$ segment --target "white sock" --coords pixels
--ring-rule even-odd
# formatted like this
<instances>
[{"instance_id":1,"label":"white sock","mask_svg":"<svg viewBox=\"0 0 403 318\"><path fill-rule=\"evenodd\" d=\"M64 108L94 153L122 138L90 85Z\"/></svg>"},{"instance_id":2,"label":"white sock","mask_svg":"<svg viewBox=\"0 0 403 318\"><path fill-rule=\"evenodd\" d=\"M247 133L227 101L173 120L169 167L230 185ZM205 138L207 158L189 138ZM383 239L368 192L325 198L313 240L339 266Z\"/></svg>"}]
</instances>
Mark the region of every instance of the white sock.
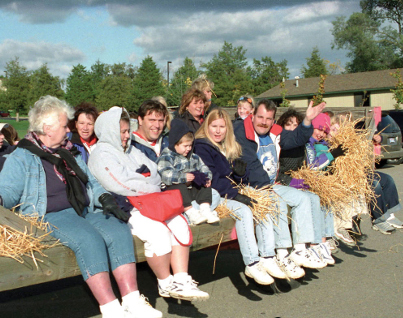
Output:
<instances>
[{"instance_id":1,"label":"white sock","mask_svg":"<svg viewBox=\"0 0 403 318\"><path fill-rule=\"evenodd\" d=\"M198 210L197 210L193 207L191 207L191 208L184 212L184 213L189 214L187 213L191 214L195 212L198 212Z\"/></svg>"},{"instance_id":2,"label":"white sock","mask_svg":"<svg viewBox=\"0 0 403 318\"><path fill-rule=\"evenodd\" d=\"M122 308L120 303L118 299L116 299L103 305L99 306L100 308L101 313L106 315L110 314L109 315L122 311Z\"/></svg>"},{"instance_id":3,"label":"white sock","mask_svg":"<svg viewBox=\"0 0 403 318\"><path fill-rule=\"evenodd\" d=\"M211 212L210 208L210 204L208 203L204 203L200 204L200 211L203 212Z\"/></svg>"},{"instance_id":4,"label":"white sock","mask_svg":"<svg viewBox=\"0 0 403 318\"><path fill-rule=\"evenodd\" d=\"M282 260L283 259L289 254L287 249L283 248L278 248L277 251L277 255L279 260Z\"/></svg>"},{"instance_id":5,"label":"white sock","mask_svg":"<svg viewBox=\"0 0 403 318\"><path fill-rule=\"evenodd\" d=\"M137 291L135 291L131 292L126 295L122 297L122 304L129 304L136 301L139 297L140 299L140 293L138 289Z\"/></svg>"},{"instance_id":6,"label":"white sock","mask_svg":"<svg viewBox=\"0 0 403 318\"><path fill-rule=\"evenodd\" d=\"M173 279L174 277L174 281L180 282L184 282L187 281L188 276L189 276L187 272L182 272L174 274Z\"/></svg>"},{"instance_id":7,"label":"white sock","mask_svg":"<svg viewBox=\"0 0 403 318\"><path fill-rule=\"evenodd\" d=\"M299 243L294 245L294 249L297 251L301 251L306 249L306 247L305 243Z\"/></svg>"},{"instance_id":8,"label":"white sock","mask_svg":"<svg viewBox=\"0 0 403 318\"><path fill-rule=\"evenodd\" d=\"M162 289L166 289L170 284L171 286L171 284L173 280L173 276L171 275L170 274L167 278L163 279L159 279L157 278L158 283Z\"/></svg>"}]
</instances>

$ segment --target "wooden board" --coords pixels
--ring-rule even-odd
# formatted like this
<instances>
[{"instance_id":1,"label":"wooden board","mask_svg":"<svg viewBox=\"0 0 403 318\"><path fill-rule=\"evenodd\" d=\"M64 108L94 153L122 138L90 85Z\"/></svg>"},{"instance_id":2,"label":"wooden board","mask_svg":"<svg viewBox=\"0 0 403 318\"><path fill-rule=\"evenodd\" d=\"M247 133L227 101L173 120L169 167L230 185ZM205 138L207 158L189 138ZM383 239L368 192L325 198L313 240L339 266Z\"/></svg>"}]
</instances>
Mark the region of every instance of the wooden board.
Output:
<instances>
[{"instance_id":1,"label":"wooden board","mask_svg":"<svg viewBox=\"0 0 403 318\"><path fill-rule=\"evenodd\" d=\"M46 258L36 254L38 269L33 260L28 257L24 257L24 263L22 264L13 259L5 257L0 257L0 292L61 279L81 275L73 252L65 246L60 245L44 251ZM232 240L233 236L232 232L235 224L234 220L230 218L226 218L215 224L203 224L191 227L193 235L193 244L190 250L195 251L207 247L213 246L218 244L222 237L222 242L226 242ZM12 212L0 206L0 224L11 226L20 231L33 228L29 232L37 235L41 235L44 233L17 216ZM144 250L144 243L134 236L135 252L137 262L141 262L145 261Z\"/></svg>"}]
</instances>

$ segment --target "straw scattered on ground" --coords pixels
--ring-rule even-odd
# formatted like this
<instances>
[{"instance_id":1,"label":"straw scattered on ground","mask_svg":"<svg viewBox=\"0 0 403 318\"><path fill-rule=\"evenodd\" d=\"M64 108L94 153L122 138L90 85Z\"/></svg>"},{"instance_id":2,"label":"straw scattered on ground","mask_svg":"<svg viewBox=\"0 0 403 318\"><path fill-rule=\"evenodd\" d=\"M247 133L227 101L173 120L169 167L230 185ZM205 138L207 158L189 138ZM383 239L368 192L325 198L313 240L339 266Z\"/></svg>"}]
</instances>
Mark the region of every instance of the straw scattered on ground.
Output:
<instances>
[{"instance_id":1,"label":"straw scattered on ground","mask_svg":"<svg viewBox=\"0 0 403 318\"><path fill-rule=\"evenodd\" d=\"M372 183L374 175L374 154L372 140L367 136L371 133L365 129L356 130L355 125L363 119L359 119L353 122L347 121L342 122L339 130L333 138L328 140L331 149L337 148L340 144L346 152L345 155L338 157L328 166L326 171L313 170L309 167L305 166L297 171L291 173L292 178L303 179L310 188L309 190L315 193L320 197L322 205L340 213L342 217L346 206L350 204L353 199L359 201L364 198L367 203L373 202L375 195L372 188Z\"/></svg>"}]
</instances>

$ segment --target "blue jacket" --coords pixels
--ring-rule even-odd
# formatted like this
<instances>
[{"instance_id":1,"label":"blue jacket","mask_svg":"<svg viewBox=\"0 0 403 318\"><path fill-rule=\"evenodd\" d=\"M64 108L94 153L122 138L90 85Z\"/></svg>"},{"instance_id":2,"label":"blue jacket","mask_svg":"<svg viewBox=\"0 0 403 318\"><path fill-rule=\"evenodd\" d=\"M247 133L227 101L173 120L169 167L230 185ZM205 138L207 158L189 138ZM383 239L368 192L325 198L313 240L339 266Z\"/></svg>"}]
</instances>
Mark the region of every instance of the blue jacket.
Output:
<instances>
[{"instance_id":1,"label":"blue jacket","mask_svg":"<svg viewBox=\"0 0 403 318\"><path fill-rule=\"evenodd\" d=\"M72 133L71 136L71 138L69 138L74 145L81 154L83 159L85 163L88 163L89 154L87 150L80 140L80 137L78 133Z\"/></svg>"},{"instance_id":2,"label":"blue jacket","mask_svg":"<svg viewBox=\"0 0 403 318\"><path fill-rule=\"evenodd\" d=\"M132 137L131 145L135 147L145 154L149 159L155 162L157 161L158 157L154 150L149 146L148 142L144 140L144 143L140 138L133 134ZM168 148L168 138L167 136L163 136L161 135L159 139L158 138L157 143L161 143L160 148L161 153L167 146Z\"/></svg>"},{"instance_id":3,"label":"blue jacket","mask_svg":"<svg viewBox=\"0 0 403 318\"><path fill-rule=\"evenodd\" d=\"M239 124L234 127L234 132L237 140L242 148L242 154L241 159L246 162L250 173L249 176L249 183L251 186L260 188L271 184L269 177L262 164L257 156L258 144L258 137L254 129L252 121L252 114L243 121L243 125ZM313 132L313 126L307 127L301 124L293 131L283 130L280 125L274 124L269 132L271 138L276 146L277 152L277 156L279 157L281 149L292 149L304 145L309 139Z\"/></svg>"},{"instance_id":4,"label":"blue jacket","mask_svg":"<svg viewBox=\"0 0 403 318\"><path fill-rule=\"evenodd\" d=\"M196 139L194 145L194 151L203 161L209 168L213 175L212 180L212 188L218 191L221 197L227 196L228 199L232 199L238 194L238 190L235 188L233 183L227 178L229 177L238 183L242 180L244 183L247 176L247 172L242 178L233 175L232 170L230 164L224 155L220 152L218 148L211 143L208 139Z\"/></svg>"},{"instance_id":5,"label":"blue jacket","mask_svg":"<svg viewBox=\"0 0 403 318\"><path fill-rule=\"evenodd\" d=\"M4 169L0 172L0 195L2 198L4 207L10 209L19 204L22 204L19 208L22 214L27 215L43 216L46 212L47 202L46 175L40 158L29 151L18 147L12 154L10 154L4 165ZM100 195L107 192L97 181L90 172L87 166L79 155L76 159L78 164L88 177L87 192L90 202L87 212L102 212L101 205L98 200Z\"/></svg>"}]
</instances>

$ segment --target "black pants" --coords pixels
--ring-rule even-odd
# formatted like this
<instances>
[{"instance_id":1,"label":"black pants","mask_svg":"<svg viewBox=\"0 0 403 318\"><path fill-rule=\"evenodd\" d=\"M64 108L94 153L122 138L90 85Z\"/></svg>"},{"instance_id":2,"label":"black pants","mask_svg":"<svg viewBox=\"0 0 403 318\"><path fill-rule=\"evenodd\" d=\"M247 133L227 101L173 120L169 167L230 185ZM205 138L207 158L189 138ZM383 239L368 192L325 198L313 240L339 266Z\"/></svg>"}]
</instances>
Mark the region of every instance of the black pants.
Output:
<instances>
[{"instance_id":1,"label":"black pants","mask_svg":"<svg viewBox=\"0 0 403 318\"><path fill-rule=\"evenodd\" d=\"M182 196L184 209L185 208L191 206L191 203L194 199L199 205L203 203L209 203L211 206L212 200L212 192L211 187L205 188L207 187L201 187L199 188L193 185L190 189L185 185L187 184L176 184L174 185L168 186L167 185L166 190L172 190L176 189L180 190Z\"/></svg>"}]
</instances>

